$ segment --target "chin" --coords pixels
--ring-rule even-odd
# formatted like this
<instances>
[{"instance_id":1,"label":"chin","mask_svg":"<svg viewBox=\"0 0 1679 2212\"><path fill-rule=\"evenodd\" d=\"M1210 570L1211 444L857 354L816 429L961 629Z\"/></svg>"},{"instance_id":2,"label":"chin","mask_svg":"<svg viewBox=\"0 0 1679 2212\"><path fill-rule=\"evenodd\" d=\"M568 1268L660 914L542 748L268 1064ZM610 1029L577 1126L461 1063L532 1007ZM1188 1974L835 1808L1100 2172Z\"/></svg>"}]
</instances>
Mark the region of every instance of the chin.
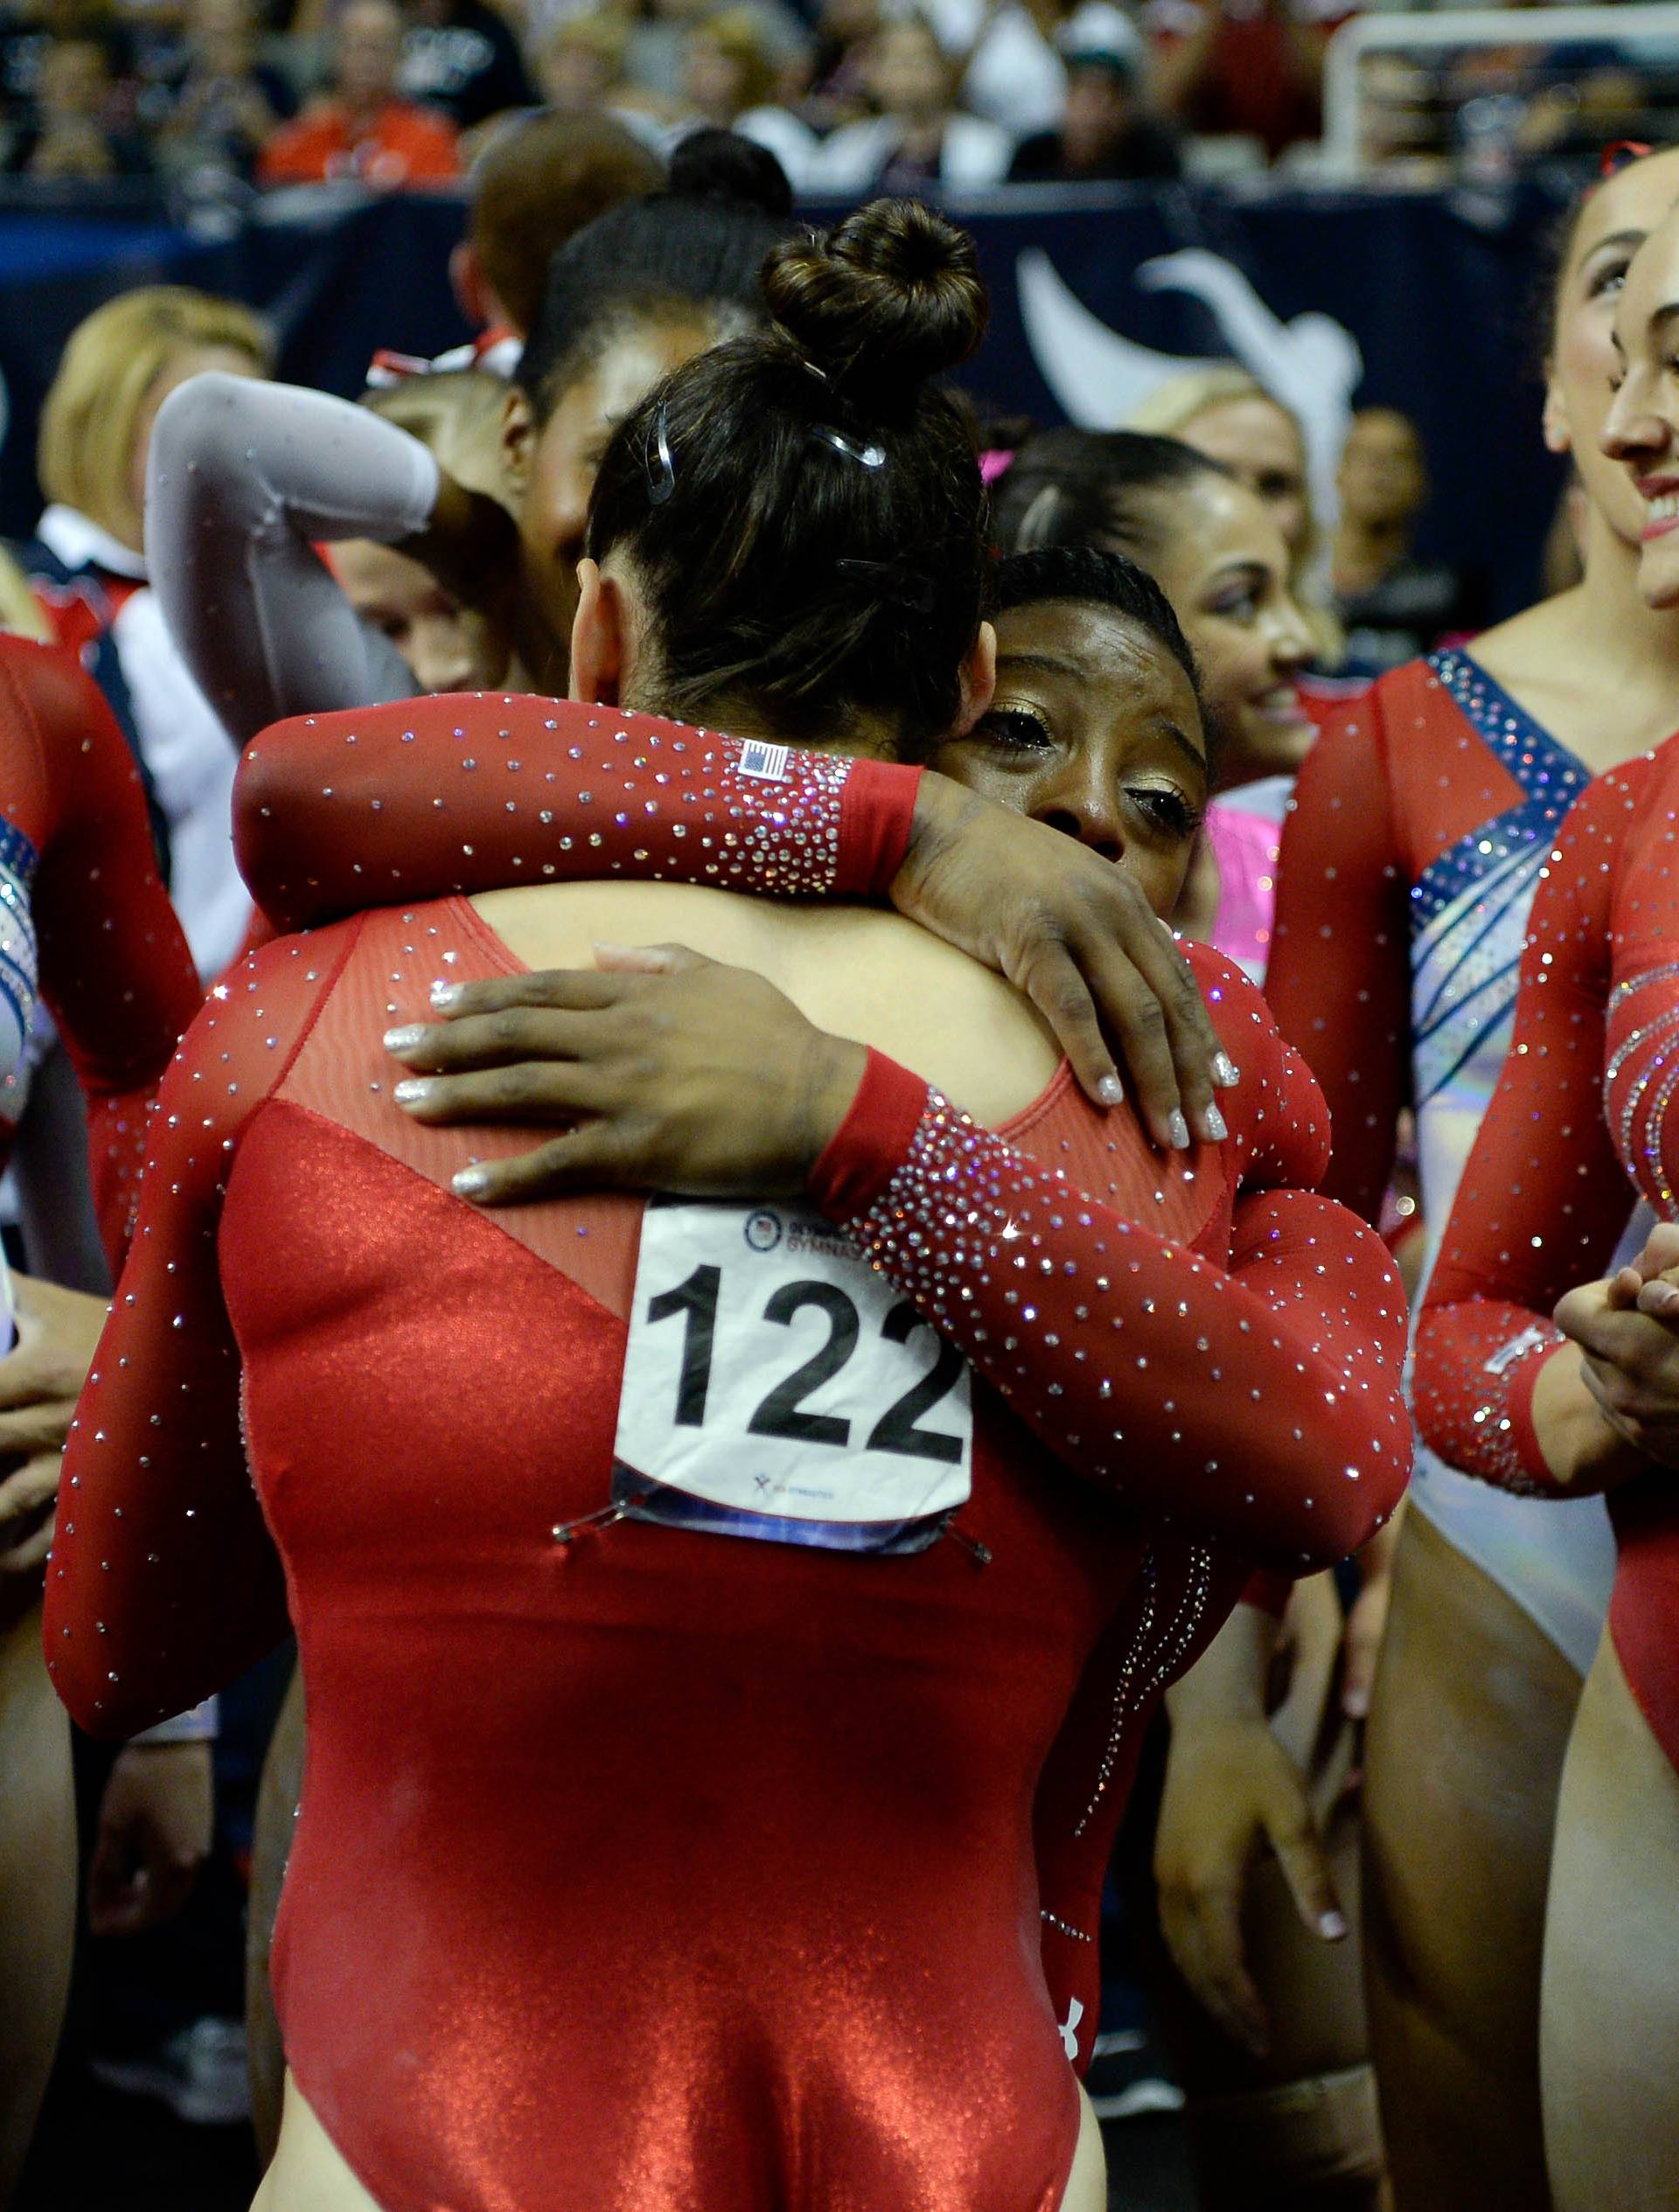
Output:
<instances>
[{"instance_id":1,"label":"chin","mask_svg":"<svg viewBox=\"0 0 1679 2212\"><path fill-rule=\"evenodd\" d=\"M1225 783L1255 782L1270 776L1297 774L1319 736L1316 724L1306 720L1281 727L1268 722L1258 728L1244 731L1238 748L1242 772L1238 777L1226 770L1220 781Z\"/></svg>"},{"instance_id":2,"label":"chin","mask_svg":"<svg viewBox=\"0 0 1679 2212\"><path fill-rule=\"evenodd\" d=\"M1641 595L1647 605L1656 609L1679 609L1679 531L1642 549L1638 580Z\"/></svg>"}]
</instances>

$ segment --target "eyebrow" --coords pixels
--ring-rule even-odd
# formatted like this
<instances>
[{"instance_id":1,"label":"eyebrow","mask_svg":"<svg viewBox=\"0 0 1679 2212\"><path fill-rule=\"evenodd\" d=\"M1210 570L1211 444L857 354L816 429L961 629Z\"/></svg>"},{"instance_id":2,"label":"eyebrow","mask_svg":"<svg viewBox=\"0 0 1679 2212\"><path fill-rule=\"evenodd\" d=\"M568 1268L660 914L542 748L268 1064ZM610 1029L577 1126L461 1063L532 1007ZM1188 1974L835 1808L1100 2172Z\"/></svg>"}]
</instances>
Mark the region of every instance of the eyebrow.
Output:
<instances>
[{"instance_id":1,"label":"eyebrow","mask_svg":"<svg viewBox=\"0 0 1679 2212\"><path fill-rule=\"evenodd\" d=\"M1082 683L1089 683L1088 672L1076 663L1056 656L1031 651L998 652L996 664L1000 674L1006 669L1027 669L1041 673L1065 677ZM1163 720L1155 725L1161 734L1167 737L1205 774L1209 767L1207 757L1175 723Z\"/></svg>"},{"instance_id":2,"label":"eyebrow","mask_svg":"<svg viewBox=\"0 0 1679 2212\"><path fill-rule=\"evenodd\" d=\"M1209 771L1209 763L1205 753L1196 748L1183 731L1174 722L1163 721L1157 726L1162 734L1170 739L1194 763L1204 776Z\"/></svg>"},{"instance_id":3,"label":"eyebrow","mask_svg":"<svg viewBox=\"0 0 1679 2212\"><path fill-rule=\"evenodd\" d=\"M1024 650L999 651L995 659L999 671L1006 667L1027 669L1041 673L1064 677L1081 681L1088 680L1087 671L1076 663L1054 655Z\"/></svg>"},{"instance_id":4,"label":"eyebrow","mask_svg":"<svg viewBox=\"0 0 1679 2212\"><path fill-rule=\"evenodd\" d=\"M1628 229L1607 235L1595 243L1583 257L1583 261L1589 261L1597 254L1607 248L1630 246L1635 248L1641 246L1649 234L1648 231L1641 229Z\"/></svg>"}]
</instances>

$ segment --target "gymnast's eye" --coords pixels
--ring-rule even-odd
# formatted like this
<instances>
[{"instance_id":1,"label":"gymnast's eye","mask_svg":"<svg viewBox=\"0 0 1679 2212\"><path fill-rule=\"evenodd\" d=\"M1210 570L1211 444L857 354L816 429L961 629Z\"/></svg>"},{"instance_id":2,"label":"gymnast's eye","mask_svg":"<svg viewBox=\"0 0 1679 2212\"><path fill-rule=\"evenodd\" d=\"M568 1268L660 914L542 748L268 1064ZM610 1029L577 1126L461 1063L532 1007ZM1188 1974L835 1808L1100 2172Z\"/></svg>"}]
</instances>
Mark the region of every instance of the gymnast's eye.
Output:
<instances>
[{"instance_id":1,"label":"gymnast's eye","mask_svg":"<svg viewBox=\"0 0 1679 2212\"><path fill-rule=\"evenodd\" d=\"M1054 735L1043 717L1034 710L1014 706L993 706L979 723L975 734L1004 749L1020 753L1049 751L1055 743Z\"/></svg>"}]
</instances>

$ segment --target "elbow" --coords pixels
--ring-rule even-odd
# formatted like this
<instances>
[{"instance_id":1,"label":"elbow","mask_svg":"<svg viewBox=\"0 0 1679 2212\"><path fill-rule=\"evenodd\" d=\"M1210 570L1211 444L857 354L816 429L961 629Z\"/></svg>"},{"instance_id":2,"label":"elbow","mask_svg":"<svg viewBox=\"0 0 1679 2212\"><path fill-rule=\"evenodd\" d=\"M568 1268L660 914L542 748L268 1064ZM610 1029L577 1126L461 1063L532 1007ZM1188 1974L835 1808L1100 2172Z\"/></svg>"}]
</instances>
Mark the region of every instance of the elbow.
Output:
<instances>
[{"instance_id":1,"label":"elbow","mask_svg":"<svg viewBox=\"0 0 1679 2212\"><path fill-rule=\"evenodd\" d=\"M1343 1388L1338 1418L1326 1425L1308 1464L1299 1471L1292 1483L1296 1510L1289 1514L1286 1534L1293 1542L1247 1543L1248 1553L1263 1567L1274 1567L1296 1578L1332 1569L1363 1548L1388 1521L1405 1492L1411 1470L1415 1439L1407 1409L1397 1388L1375 1393L1376 1404Z\"/></svg>"},{"instance_id":2,"label":"elbow","mask_svg":"<svg viewBox=\"0 0 1679 2212\"><path fill-rule=\"evenodd\" d=\"M101 1623L80 1617L68 1600L56 1597L51 1566L43 1624L43 1646L48 1676L58 1696L80 1729L99 1741L122 1742L197 1701L189 1698L174 1706L158 1702L156 1684L150 1669L126 1670L121 1651Z\"/></svg>"},{"instance_id":3,"label":"elbow","mask_svg":"<svg viewBox=\"0 0 1679 2212\"><path fill-rule=\"evenodd\" d=\"M99 1666L99 1654L72 1651L72 1640L61 1640L63 1632L54 1628L49 1610L45 1641L46 1666L52 1687L77 1727L95 1740L124 1742L164 1715L143 1709L125 1694L117 1673Z\"/></svg>"},{"instance_id":4,"label":"elbow","mask_svg":"<svg viewBox=\"0 0 1679 2212\"><path fill-rule=\"evenodd\" d=\"M247 413L252 392L262 389L250 378L220 371L205 371L186 379L165 397L154 423L147 464L147 525L149 542L160 525L166 532L171 520L197 513L208 506L225 507L229 488L238 482L241 471L249 476Z\"/></svg>"}]
</instances>

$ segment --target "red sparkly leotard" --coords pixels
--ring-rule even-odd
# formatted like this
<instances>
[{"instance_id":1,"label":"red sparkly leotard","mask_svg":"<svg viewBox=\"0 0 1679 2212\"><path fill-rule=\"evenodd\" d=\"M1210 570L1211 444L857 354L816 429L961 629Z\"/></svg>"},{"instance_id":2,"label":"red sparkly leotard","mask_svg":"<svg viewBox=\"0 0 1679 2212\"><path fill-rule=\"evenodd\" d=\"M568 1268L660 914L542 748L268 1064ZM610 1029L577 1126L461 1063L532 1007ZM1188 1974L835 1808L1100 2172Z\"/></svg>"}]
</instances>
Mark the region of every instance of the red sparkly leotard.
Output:
<instances>
[{"instance_id":1,"label":"red sparkly leotard","mask_svg":"<svg viewBox=\"0 0 1679 2212\"><path fill-rule=\"evenodd\" d=\"M487 888L505 882L617 874L717 883L779 895L885 892L904 853L919 771L749 745L661 721L526 697L420 699L277 725L250 747L241 770L238 831L242 862L261 905L286 927L317 922L375 899ZM1152 1683L1133 1671L1123 1639L1098 1652L1044 1784L1039 1818L1046 1973L1078 2064L1089 2063L1097 2027L1099 1965L1095 1942L1102 1883ZM1295 1268L1298 1249L1286 1238L1271 1252L1278 1293L1348 1359L1390 1318L1346 1306L1332 1274ZM1291 1130L1288 1151L1235 1163L1239 1193L1316 1180L1318 1108L1294 1066L1282 1083L1287 1109L1269 1106L1270 1126ZM1209 1638L1224 1617L1240 1581L1233 1553L1216 1552L1217 1584L1196 1625ZM1240 1269L1263 1263L1264 1235L1252 1243L1199 1248ZM1332 1214L1313 1221L1298 1212L1292 1220L1333 1245L1355 1231ZM1226 1007L1230 1050L1246 1065L1253 1023ZM1246 1596L1278 1610L1288 1582L1276 1575L1250 1582ZM1113 1769L1123 1733L1123 1770L1090 1800L1090 1776ZM1076 1468L1086 1454L1076 1430L1061 1448ZM1211 962L1207 978L1216 1007L1224 989ZM1157 1618L1171 1631L1174 1614L1163 1597ZM1259 1013L1252 992L1237 992L1249 1018Z\"/></svg>"},{"instance_id":2,"label":"red sparkly leotard","mask_svg":"<svg viewBox=\"0 0 1679 2212\"><path fill-rule=\"evenodd\" d=\"M1283 840L1276 940L1265 988L1281 1028L1318 1075L1331 1109L1335 1145L1326 1188L1374 1221L1392 1169L1397 1118L1407 1099L1415 1107L1425 1225L1425 1280L1471 1147L1508 1052L1527 911L1544 856L1588 772L1467 655L1443 650L1385 675L1325 731L1299 777ZM1471 1478L1440 1454L1418 1447L1411 1506L1504 1590L1584 1673L1599 1642L1613 1576L1614 1544L1600 1500L1586 1499L1541 1514Z\"/></svg>"},{"instance_id":3,"label":"red sparkly leotard","mask_svg":"<svg viewBox=\"0 0 1679 2212\"><path fill-rule=\"evenodd\" d=\"M1563 1292L1607 1270L1625 1217L1628 1176L1662 1218L1679 1217L1679 1116L1674 1107L1679 1012L1679 887L1673 873L1676 809L1679 807L1679 740L1599 778L1569 814L1535 905L1517 1009L1515 1046L1467 1169L1418 1334L1416 1382L1418 1420L1434 1445L1489 1481L1550 1497L1561 1496L1532 1428L1531 1396L1539 1369L1563 1339L1550 1317ZM1679 1520L1669 1469L1618 1489L1609 1505L1619 1550L1609 1625L1629 1684L1669 1758L1679 1765Z\"/></svg>"},{"instance_id":4,"label":"red sparkly leotard","mask_svg":"<svg viewBox=\"0 0 1679 2212\"><path fill-rule=\"evenodd\" d=\"M12 1064L0 1068L0 1147L10 1142L7 1090L30 1020L37 983L87 1096L94 1190L102 1237L115 1268L125 1244L133 1179L144 1152L147 1104L202 996L187 946L157 873L140 774L101 694L69 652L0 634L0 993Z\"/></svg>"},{"instance_id":5,"label":"red sparkly leotard","mask_svg":"<svg viewBox=\"0 0 1679 2212\"><path fill-rule=\"evenodd\" d=\"M1319 1198L1283 1191L1232 1206L1239 1161L1261 1181L1322 1141L1300 1078L1238 981L1221 1003L1249 1065L1233 1144L1161 1172L1128 1115L1098 1116L1065 1074L1003 1134L979 1130L879 1056L814 1180L819 1203L974 1362L972 1492L948 1540L889 1556L735 1540L607 1516L642 1205L626 1197L566 1201L488 1219L450 1194L449 1172L501 1137L415 1128L388 1107L385 1026L423 1015L430 980L517 967L467 904L383 910L263 950L212 995L164 1085L133 1253L66 1458L78 1492L48 1576L48 1664L84 1723L121 1734L230 1677L296 1622L311 1716L303 1804L277 1942L276 1984L292 2068L339 2149L390 2212L526 2204L686 2208L1053 2208L1071 2161L1076 2113L1042 1966L1032 1822L1040 1776L1104 1640L1118 1639L1137 1705L1191 1657L1209 1622L1216 1542L1298 1566L1340 1555L1393 1502L1405 1459L1392 1371L1362 1333L1326 1346L1306 1288L1385 1309L1390 1356L1397 1303L1381 1250ZM1122 1784L1111 1749L1064 1798L1075 1826ZM1033 1432L1082 1440L1088 1485L1061 1478ZM1195 1257L1237 1242L1251 1283ZM1249 1451L1256 1422L1275 1443L1264 1467Z\"/></svg>"}]
</instances>

